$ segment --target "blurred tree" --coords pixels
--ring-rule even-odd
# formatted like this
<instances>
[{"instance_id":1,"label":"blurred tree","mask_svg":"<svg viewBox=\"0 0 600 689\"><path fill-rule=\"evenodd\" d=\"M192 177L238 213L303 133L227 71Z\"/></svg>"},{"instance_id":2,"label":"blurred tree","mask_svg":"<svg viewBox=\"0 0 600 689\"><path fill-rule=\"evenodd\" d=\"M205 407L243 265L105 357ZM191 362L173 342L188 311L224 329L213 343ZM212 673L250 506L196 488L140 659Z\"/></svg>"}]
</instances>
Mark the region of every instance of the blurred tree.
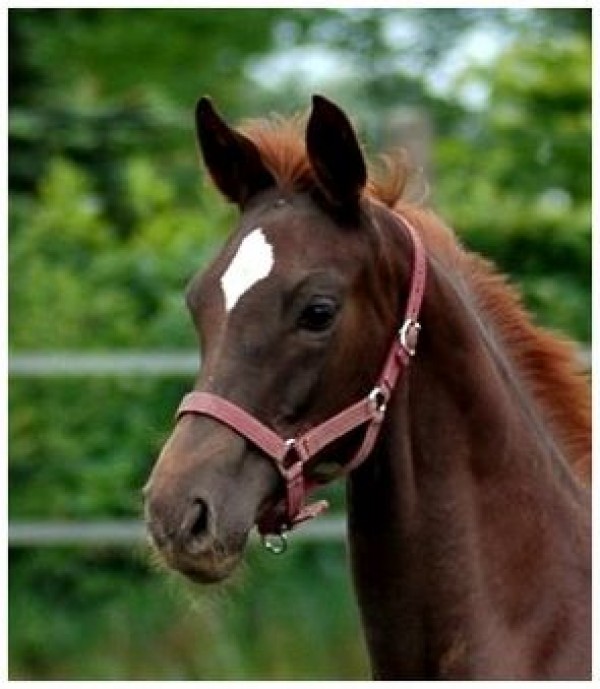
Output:
<instances>
[{"instance_id":1,"label":"blurred tree","mask_svg":"<svg viewBox=\"0 0 600 689\"><path fill-rule=\"evenodd\" d=\"M264 53L272 46L274 26L287 12L264 9L229 10L225 9L161 9L140 11L132 9L88 9L24 10L11 10L10 18L16 51L12 56L11 68L16 75L26 68L45 74L43 82L38 83L35 92L25 90L11 94L11 106L27 102L46 108L50 105L71 106L96 106L99 102L161 106L177 104L187 109L193 107L200 91L217 95L225 107L236 109L243 103L243 95L248 87L242 65L250 56Z\"/></svg>"},{"instance_id":2,"label":"blurred tree","mask_svg":"<svg viewBox=\"0 0 600 689\"><path fill-rule=\"evenodd\" d=\"M194 171L195 156L191 123L194 103L201 92L215 95L223 107L238 113L244 102L244 92L251 88L241 66L253 55L265 53L272 45L273 28L282 13L256 9L240 10L181 10L13 9L10 13L10 63L9 119L10 185L13 192L33 193L53 156L67 157L88 167L97 179L98 188L122 234L127 234L132 218L125 200L121 197L123 157L143 151L161 161L166 173L175 178L189 199L197 186Z\"/></svg>"},{"instance_id":3,"label":"blurred tree","mask_svg":"<svg viewBox=\"0 0 600 689\"><path fill-rule=\"evenodd\" d=\"M545 324L569 333L585 341L591 338L591 48L586 32L571 32L562 28L552 42L531 33L509 45L490 66L471 70L462 75L456 90L474 83L488 91L485 107L467 115L462 133L439 140L436 150L439 175L434 194L438 205L460 230L463 237L473 248L494 259L521 284L529 305Z\"/></svg>"}]
</instances>

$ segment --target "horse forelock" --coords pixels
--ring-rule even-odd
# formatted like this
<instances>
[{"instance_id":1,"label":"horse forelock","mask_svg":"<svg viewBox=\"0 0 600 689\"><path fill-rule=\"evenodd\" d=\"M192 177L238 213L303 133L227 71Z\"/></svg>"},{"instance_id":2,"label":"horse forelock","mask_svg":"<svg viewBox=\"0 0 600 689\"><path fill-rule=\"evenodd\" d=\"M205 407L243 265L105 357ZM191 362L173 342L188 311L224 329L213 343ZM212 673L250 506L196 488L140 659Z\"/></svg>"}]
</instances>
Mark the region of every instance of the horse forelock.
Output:
<instances>
[{"instance_id":1,"label":"horse forelock","mask_svg":"<svg viewBox=\"0 0 600 689\"><path fill-rule=\"evenodd\" d=\"M310 189L315 183L314 176L305 146L306 115L296 115L289 118L274 115L268 119L259 119L247 120L240 128L256 145L263 161L283 189L294 189L303 190ZM405 196L412 180L418 177L417 170L412 168L408 155L401 149L396 152L380 155L369 166L369 173L366 187L364 191L365 197L377 200L391 209Z\"/></svg>"}]
</instances>

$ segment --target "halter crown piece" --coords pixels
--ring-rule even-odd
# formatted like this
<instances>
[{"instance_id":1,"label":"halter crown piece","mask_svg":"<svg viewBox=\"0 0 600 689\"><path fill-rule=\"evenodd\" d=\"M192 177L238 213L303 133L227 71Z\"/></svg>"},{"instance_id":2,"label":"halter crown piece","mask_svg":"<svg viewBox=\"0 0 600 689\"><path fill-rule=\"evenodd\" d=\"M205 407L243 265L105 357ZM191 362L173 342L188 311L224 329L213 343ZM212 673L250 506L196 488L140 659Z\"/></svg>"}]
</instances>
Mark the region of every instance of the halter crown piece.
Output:
<instances>
[{"instance_id":1,"label":"halter crown piece","mask_svg":"<svg viewBox=\"0 0 600 689\"><path fill-rule=\"evenodd\" d=\"M411 358L415 354L420 325L418 319L426 283L427 261L422 243L415 229L406 219L398 217L412 241L413 255L409 294L402 324L393 340L382 370L373 389L367 396L294 439L284 439L245 410L220 396L205 392L193 391L184 396L176 415L177 421L185 414L206 415L226 425L255 445L273 462L285 482L286 496L258 519L257 526L266 547L274 553L284 552L286 545L285 532L318 515L329 506L324 500L305 505L305 496L324 483L311 480L303 473L308 461L333 442L359 427L366 426L362 443L352 458L327 481L346 475L359 466L369 455L377 439L389 400L401 375L408 366Z\"/></svg>"}]
</instances>

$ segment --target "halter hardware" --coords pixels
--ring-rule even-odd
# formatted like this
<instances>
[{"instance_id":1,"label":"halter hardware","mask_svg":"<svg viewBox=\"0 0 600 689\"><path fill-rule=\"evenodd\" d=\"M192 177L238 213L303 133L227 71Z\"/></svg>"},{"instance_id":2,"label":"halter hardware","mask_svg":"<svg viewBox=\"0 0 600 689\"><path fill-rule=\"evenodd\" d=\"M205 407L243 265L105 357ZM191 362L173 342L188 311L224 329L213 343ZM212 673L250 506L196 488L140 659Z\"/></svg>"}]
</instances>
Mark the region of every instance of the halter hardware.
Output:
<instances>
[{"instance_id":1,"label":"halter hardware","mask_svg":"<svg viewBox=\"0 0 600 689\"><path fill-rule=\"evenodd\" d=\"M388 396L383 388L376 386L372 390L369 394L368 399L372 403L374 411L382 416L382 418L385 413L387 408Z\"/></svg>"},{"instance_id":2,"label":"halter hardware","mask_svg":"<svg viewBox=\"0 0 600 689\"><path fill-rule=\"evenodd\" d=\"M416 348L419 332L421 330L421 326L419 322L411 318L407 318L398 332L398 336L400 343L406 352L411 358L416 354Z\"/></svg>"},{"instance_id":3,"label":"halter hardware","mask_svg":"<svg viewBox=\"0 0 600 689\"><path fill-rule=\"evenodd\" d=\"M301 523L315 517L329 507L325 500L305 505L305 496L323 483L309 479L304 472L306 464L330 444L359 427L365 427L362 443L352 458L326 481L349 474L367 458L375 445L391 396L400 377L414 355L421 326L418 319L425 289L427 262L423 246L416 231L408 221L397 216L400 223L406 230L413 243L413 261L409 292L404 321L392 343L379 377L371 392L365 397L296 438L284 440L274 431L248 412L226 399L208 392L194 391L185 395L177 411L176 419L188 413L208 416L226 425L260 449L274 464L285 482L286 496L257 518L257 525L264 547L274 554L283 554L287 547L287 533Z\"/></svg>"},{"instance_id":4,"label":"halter hardware","mask_svg":"<svg viewBox=\"0 0 600 689\"><path fill-rule=\"evenodd\" d=\"M273 554L276 555L284 554L287 549L288 542L287 541L287 535L284 528L279 534L265 534L261 536L261 541L264 548Z\"/></svg>"}]
</instances>

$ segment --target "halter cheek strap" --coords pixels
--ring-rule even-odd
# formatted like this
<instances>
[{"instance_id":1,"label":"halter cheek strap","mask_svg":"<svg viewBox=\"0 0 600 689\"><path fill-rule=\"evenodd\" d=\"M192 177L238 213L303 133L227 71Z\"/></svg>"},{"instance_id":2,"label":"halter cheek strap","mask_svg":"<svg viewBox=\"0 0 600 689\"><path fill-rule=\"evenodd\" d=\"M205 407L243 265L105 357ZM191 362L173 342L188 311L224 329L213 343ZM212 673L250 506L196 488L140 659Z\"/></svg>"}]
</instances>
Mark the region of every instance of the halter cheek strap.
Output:
<instances>
[{"instance_id":1,"label":"halter cheek strap","mask_svg":"<svg viewBox=\"0 0 600 689\"><path fill-rule=\"evenodd\" d=\"M306 477L304 471L306 464L330 444L360 427L366 426L361 444L353 456L329 481L349 473L361 464L369 455L377 439L389 400L401 375L415 353L420 326L418 319L425 289L427 264L424 248L416 231L403 217L400 221L412 240L413 258L409 294L402 325L395 336L376 384L367 396L296 438L286 440L242 408L219 396L206 392L194 391L185 395L177 411L177 420L187 413L208 416L226 425L260 449L275 465L285 482L286 492L285 500L275 505L259 518L257 525L261 535L282 533L319 514L328 507L327 501L319 501L308 505L304 505L306 495L321 484Z\"/></svg>"}]
</instances>

